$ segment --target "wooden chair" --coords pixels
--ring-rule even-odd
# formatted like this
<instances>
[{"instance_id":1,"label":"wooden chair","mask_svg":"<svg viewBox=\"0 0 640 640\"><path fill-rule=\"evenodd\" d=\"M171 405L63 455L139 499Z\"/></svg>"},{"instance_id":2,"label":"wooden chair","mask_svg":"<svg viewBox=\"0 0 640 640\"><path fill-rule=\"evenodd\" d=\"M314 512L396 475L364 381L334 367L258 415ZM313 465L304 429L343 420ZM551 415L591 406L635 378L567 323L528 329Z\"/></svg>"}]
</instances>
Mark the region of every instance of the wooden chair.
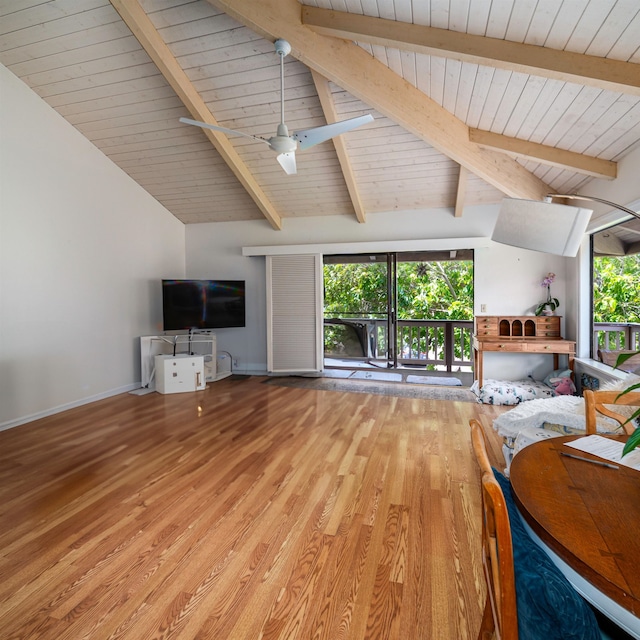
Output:
<instances>
[{"instance_id":1,"label":"wooden chair","mask_svg":"<svg viewBox=\"0 0 640 640\"><path fill-rule=\"evenodd\" d=\"M477 420L470 420L472 442L475 454L482 472L482 509L483 513L482 532L482 556L483 568L487 585L487 595L478 640L488 640L494 635L500 640L518 640L517 612L513 555L510 524L505 499L501 488L495 478L488 456L483 428Z\"/></svg>"},{"instance_id":2,"label":"wooden chair","mask_svg":"<svg viewBox=\"0 0 640 640\"><path fill-rule=\"evenodd\" d=\"M635 407L640 410L640 392L633 391L620 396L620 391L600 391L584 390L586 422L586 430L587 434L593 434L597 433L596 424L597 413L607 416L617 421L628 435L631 435L635 429L633 424L628 421L631 412L627 413L619 413L613 410L612 405L617 405L621 407Z\"/></svg>"}]
</instances>

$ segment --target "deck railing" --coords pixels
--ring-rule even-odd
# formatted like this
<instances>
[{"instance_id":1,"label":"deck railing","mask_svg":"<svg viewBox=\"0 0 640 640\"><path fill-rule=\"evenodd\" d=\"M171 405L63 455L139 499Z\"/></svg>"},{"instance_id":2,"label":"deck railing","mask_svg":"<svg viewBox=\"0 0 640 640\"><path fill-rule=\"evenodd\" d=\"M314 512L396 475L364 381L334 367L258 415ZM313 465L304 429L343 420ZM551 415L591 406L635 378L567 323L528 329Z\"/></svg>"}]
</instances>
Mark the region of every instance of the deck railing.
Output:
<instances>
[{"instance_id":1,"label":"deck railing","mask_svg":"<svg viewBox=\"0 0 640 640\"><path fill-rule=\"evenodd\" d=\"M445 371L451 371L461 368L470 369L472 365L472 345L473 321L429 320L399 320L397 324L398 340L398 361L399 365L417 366ZM349 354L356 358L382 360L387 357L388 350L387 321L383 319L362 318L334 319L326 318L325 326L344 324L355 328L360 348L359 354ZM597 358L598 349L617 351L622 350L640 351L640 323L593 323L593 357Z\"/></svg>"},{"instance_id":2,"label":"deck railing","mask_svg":"<svg viewBox=\"0 0 640 640\"><path fill-rule=\"evenodd\" d=\"M451 372L460 369L470 369L472 365L472 345L473 321L447 320L397 320L398 344L398 364ZM368 359L381 360L387 357L388 350L387 319L355 318L344 319L326 318L324 326L337 325L352 326L358 336L358 340L363 349L361 357Z\"/></svg>"},{"instance_id":3,"label":"deck railing","mask_svg":"<svg viewBox=\"0 0 640 640\"><path fill-rule=\"evenodd\" d=\"M597 353L599 349L615 351L624 350L636 351L640 349L640 323L594 323L593 327L592 346L592 357L597 358Z\"/></svg>"}]
</instances>

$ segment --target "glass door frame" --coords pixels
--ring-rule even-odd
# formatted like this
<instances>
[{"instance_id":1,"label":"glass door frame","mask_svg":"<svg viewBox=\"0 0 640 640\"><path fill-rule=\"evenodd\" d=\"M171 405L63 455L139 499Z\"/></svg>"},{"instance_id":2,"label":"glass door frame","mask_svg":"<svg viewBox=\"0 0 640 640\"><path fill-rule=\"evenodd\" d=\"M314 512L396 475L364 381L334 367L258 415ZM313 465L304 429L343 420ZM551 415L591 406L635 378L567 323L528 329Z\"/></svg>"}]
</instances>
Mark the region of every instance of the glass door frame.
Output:
<instances>
[{"instance_id":1,"label":"glass door frame","mask_svg":"<svg viewBox=\"0 0 640 640\"><path fill-rule=\"evenodd\" d=\"M387 258L387 351L386 355L387 363L387 368L391 368L396 369L398 365L398 346L397 339L398 335L397 326L397 253L391 252L386 254Z\"/></svg>"},{"instance_id":2,"label":"glass door frame","mask_svg":"<svg viewBox=\"0 0 640 640\"><path fill-rule=\"evenodd\" d=\"M436 262L460 260L469 260L474 263L473 250L456 250L458 257L451 256L452 251L425 251L388 252L341 254L328 254L323 256L323 264L386 264L386 289L380 283L380 294L386 294L385 311L376 309L371 311L335 311L339 318L340 312L352 317L360 314L362 321L371 320L375 321L375 348L371 349L371 333L366 333L369 344L369 352L352 359L368 363L375 368L397 369L402 368L400 361L405 359L404 346L399 344L399 339L404 336L398 317L399 286L398 281L399 264L406 262ZM448 335L455 330L452 324L445 324L444 329L444 342L437 342L444 347L445 354L453 348L453 335ZM472 319L459 322L471 325L471 330L467 327L457 327L460 332L472 332ZM449 363L451 358L445 355L443 362L447 367L454 366L455 362ZM384 354L377 352L384 337L386 342ZM378 329L382 330L383 326L386 330L386 336L379 335ZM425 325L439 322L439 320L425 320ZM448 323L457 322L444 318L441 322ZM426 367L435 364L427 358ZM441 330L440 329L424 329L428 332L432 330ZM465 360L461 366L468 366ZM463 252L470 255L460 256Z\"/></svg>"}]
</instances>

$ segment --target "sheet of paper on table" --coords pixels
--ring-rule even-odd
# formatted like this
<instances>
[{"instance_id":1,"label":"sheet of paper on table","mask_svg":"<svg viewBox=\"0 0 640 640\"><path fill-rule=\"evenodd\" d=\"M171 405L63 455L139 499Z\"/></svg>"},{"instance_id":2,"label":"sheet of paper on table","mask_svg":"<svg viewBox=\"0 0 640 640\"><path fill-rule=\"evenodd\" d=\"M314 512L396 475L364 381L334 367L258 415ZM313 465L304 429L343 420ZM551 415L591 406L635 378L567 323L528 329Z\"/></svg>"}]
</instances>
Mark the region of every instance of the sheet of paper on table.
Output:
<instances>
[{"instance_id":1,"label":"sheet of paper on table","mask_svg":"<svg viewBox=\"0 0 640 640\"><path fill-rule=\"evenodd\" d=\"M622 465L627 466L640 471L640 449L636 449L622 458L622 451L624 447L624 443L597 435L591 435L568 442L563 445L570 447L592 454L609 461Z\"/></svg>"}]
</instances>

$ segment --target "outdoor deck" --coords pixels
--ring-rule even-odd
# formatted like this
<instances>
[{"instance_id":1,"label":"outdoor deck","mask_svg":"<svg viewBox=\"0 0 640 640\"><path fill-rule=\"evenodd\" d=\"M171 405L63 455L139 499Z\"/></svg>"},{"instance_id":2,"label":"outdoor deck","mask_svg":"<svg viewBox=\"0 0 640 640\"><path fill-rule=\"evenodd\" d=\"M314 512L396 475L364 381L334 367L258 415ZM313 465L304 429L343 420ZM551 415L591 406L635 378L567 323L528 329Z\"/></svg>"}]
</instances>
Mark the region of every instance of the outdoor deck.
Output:
<instances>
[{"instance_id":1,"label":"outdoor deck","mask_svg":"<svg viewBox=\"0 0 640 640\"><path fill-rule=\"evenodd\" d=\"M399 320L397 324L398 346L397 367L388 357L388 331L386 319L366 318L325 318L325 327L339 327L343 337L334 341L334 348L325 352L325 368L346 372L332 374L344 377L363 377L380 380L406 381L408 376L420 376L458 378L464 386L470 386L473 380L472 345L473 321L445 320ZM593 323L592 358L597 359L599 349L618 350L640 350L640 323Z\"/></svg>"}]
</instances>

